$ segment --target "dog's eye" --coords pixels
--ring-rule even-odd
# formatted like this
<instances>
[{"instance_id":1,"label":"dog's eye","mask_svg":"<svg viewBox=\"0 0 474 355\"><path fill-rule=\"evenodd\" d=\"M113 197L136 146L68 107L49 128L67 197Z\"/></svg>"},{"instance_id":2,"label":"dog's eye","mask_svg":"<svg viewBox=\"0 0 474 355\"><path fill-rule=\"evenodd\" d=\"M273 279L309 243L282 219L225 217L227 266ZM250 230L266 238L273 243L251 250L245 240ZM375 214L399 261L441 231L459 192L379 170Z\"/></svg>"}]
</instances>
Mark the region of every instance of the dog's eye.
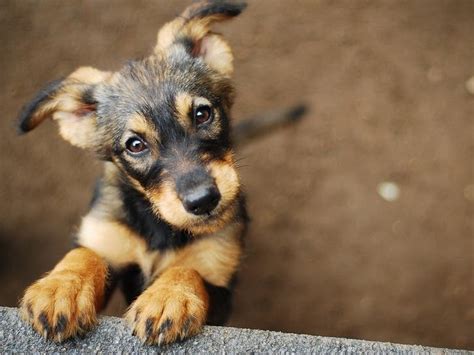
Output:
<instances>
[{"instance_id":1,"label":"dog's eye","mask_svg":"<svg viewBox=\"0 0 474 355\"><path fill-rule=\"evenodd\" d=\"M145 142L139 138L137 137L131 137L133 138L129 138L126 142L126 149L130 152L134 154L136 154L144 151L148 148Z\"/></svg>"},{"instance_id":2,"label":"dog's eye","mask_svg":"<svg viewBox=\"0 0 474 355\"><path fill-rule=\"evenodd\" d=\"M199 126L200 125L205 123L211 120L212 116L212 108L206 105L202 105L202 106L197 107L194 112L194 118L195 124Z\"/></svg>"}]
</instances>

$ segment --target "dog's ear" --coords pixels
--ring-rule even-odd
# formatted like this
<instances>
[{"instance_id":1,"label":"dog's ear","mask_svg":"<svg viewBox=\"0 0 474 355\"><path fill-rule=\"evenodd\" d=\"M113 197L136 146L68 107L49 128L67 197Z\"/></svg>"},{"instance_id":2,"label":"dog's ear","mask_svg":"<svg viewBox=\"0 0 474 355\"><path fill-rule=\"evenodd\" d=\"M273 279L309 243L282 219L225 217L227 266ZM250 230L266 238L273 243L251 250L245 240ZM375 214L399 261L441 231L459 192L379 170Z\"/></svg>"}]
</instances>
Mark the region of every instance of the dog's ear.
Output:
<instances>
[{"instance_id":1,"label":"dog's ear","mask_svg":"<svg viewBox=\"0 0 474 355\"><path fill-rule=\"evenodd\" d=\"M220 35L211 32L211 27L213 23L223 21L239 15L246 7L246 2L236 2L217 0L208 0L206 1L200 1L186 8L182 14L172 21L164 25L158 34L157 43L155 49L155 53L159 54L171 50L173 46L184 46L190 55L202 58L207 65L221 74L225 76L230 77L233 71L233 57L230 46Z\"/></svg>"},{"instance_id":2,"label":"dog's ear","mask_svg":"<svg viewBox=\"0 0 474 355\"><path fill-rule=\"evenodd\" d=\"M46 119L51 118L58 122L61 136L72 144L82 148L88 148L94 144L96 128L96 102L92 95L94 87L110 77L111 73L102 71L89 67L80 67L66 78L52 82L39 92L35 98L28 104L22 110L19 117L19 129L20 133L25 133L33 129Z\"/></svg>"}]
</instances>

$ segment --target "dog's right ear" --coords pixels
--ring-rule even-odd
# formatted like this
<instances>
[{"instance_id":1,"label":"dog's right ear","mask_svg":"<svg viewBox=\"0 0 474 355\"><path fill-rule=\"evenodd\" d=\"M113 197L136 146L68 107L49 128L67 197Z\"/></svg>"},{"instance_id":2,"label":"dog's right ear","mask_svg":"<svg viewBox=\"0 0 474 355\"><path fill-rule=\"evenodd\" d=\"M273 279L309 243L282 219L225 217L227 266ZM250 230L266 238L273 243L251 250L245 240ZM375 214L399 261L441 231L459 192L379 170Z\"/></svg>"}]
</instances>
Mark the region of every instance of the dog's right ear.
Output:
<instances>
[{"instance_id":1,"label":"dog's right ear","mask_svg":"<svg viewBox=\"0 0 474 355\"><path fill-rule=\"evenodd\" d=\"M81 67L64 79L55 81L51 83L41 90L33 100L22 109L19 118L19 129L20 133L25 133L33 129L46 119L51 118L58 122L61 136L72 144L82 148L89 148L95 143L96 129L96 109L97 103L93 97L93 93L95 86L105 81L111 76L111 72L105 72L89 67Z\"/></svg>"},{"instance_id":2,"label":"dog's right ear","mask_svg":"<svg viewBox=\"0 0 474 355\"><path fill-rule=\"evenodd\" d=\"M239 15L246 7L246 3L242 1L218 0L200 0L187 7L182 14L162 27L157 36L157 43L155 47L154 52L158 54L167 52L176 44L185 44L190 55L200 58L212 69L225 76L230 77L233 71L233 57L231 49L228 43L224 40L222 36L212 32L211 28L214 23L225 21Z\"/></svg>"}]
</instances>

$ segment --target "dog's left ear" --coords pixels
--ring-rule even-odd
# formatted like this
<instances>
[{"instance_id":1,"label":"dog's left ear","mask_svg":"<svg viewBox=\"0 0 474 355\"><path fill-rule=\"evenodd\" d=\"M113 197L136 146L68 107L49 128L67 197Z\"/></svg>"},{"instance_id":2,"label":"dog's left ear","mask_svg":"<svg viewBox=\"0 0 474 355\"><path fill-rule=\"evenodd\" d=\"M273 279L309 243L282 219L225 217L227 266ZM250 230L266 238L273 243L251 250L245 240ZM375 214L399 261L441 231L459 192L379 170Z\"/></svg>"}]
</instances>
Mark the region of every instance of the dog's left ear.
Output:
<instances>
[{"instance_id":1,"label":"dog's left ear","mask_svg":"<svg viewBox=\"0 0 474 355\"><path fill-rule=\"evenodd\" d=\"M211 32L211 27L213 23L227 20L238 15L246 8L246 2L240 2L217 0L204 0L192 5L185 9L183 13L174 20L164 25L158 34L157 43L154 51L159 55L165 53L173 48L173 46L184 46L190 55L201 58L210 67L226 77L230 77L233 71L233 57L231 49L228 43L223 39L221 35Z\"/></svg>"},{"instance_id":2,"label":"dog's left ear","mask_svg":"<svg viewBox=\"0 0 474 355\"><path fill-rule=\"evenodd\" d=\"M35 98L28 104L23 109L19 117L19 129L20 133L26 133L33 129L45 120L51 118L58 122L61 136L72 144L82 148L88 148L94 145L96 133L96 103L92 95L93 90L96 85L106 80L111 76L111 72L105 72L89 67L81 67L65 78L52 82L37 94Z\"/></svg>"}]
</instances>

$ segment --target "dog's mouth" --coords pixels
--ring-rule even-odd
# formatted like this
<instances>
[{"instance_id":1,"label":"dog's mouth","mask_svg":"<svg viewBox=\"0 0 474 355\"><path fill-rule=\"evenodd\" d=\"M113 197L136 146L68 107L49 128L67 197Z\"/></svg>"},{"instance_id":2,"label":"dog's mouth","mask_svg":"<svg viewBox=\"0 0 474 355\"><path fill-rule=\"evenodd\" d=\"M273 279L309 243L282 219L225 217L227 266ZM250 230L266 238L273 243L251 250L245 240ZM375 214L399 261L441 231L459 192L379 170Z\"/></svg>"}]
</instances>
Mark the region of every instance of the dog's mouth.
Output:
<instances>
[{"instance_id":1,"label":"dog's mouth","mask_svg":"<svg viewBox=\"0 0 474 355\"><path fill-rule=\"evenodd\" d=\"M231 206L231 204L227 204L219 203L217 207L214 209L199 216L198 215L198 220L204 222L202 223L207 223L218 220L224 215Z\"/></svg>"},{"instance_id":2,"label":"dog's mouth","mask_svg":"<svg viewBox=\"0 0 474 355\"><path fill-rule=\"evenodd\" d=\"M201 234L212 233L218 230L224 226L235 216L236 210L236 201L233 201L229 203L221 203L213 210L201 215L197 216L193 215L189 215L189 220L184 229L196 234Z\"/></svg>"}]
</instances>

